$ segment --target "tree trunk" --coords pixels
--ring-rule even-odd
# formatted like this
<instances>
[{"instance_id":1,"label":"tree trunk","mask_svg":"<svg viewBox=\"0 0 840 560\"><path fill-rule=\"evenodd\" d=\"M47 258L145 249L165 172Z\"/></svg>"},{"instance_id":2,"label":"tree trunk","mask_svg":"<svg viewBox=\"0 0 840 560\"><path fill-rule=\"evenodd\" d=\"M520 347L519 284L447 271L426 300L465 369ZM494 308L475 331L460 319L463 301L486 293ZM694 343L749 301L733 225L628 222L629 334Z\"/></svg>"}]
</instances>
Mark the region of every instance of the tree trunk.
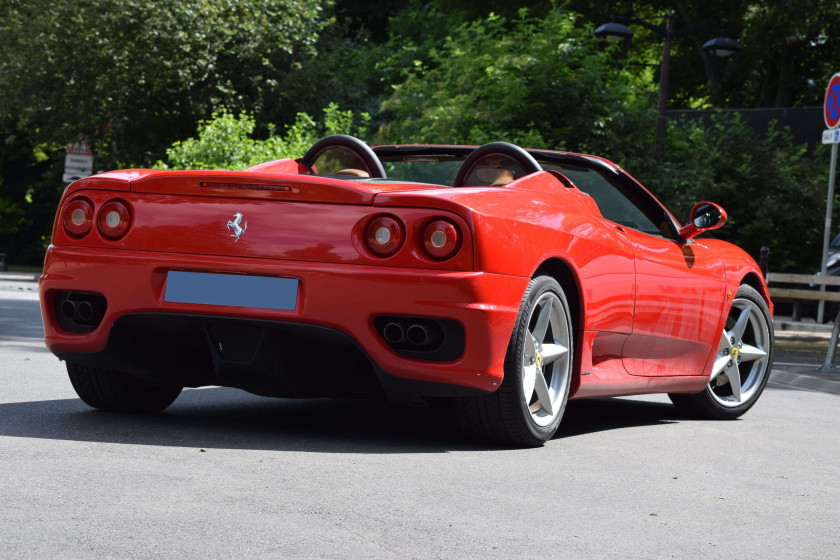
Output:
<instances>
[{"instance_id":1,"label":"tree trunk","mask_svg":"<svg viewBox=\"0 0 840 560\"><path fill-rule=\"evenodd\" d=\"M799 48L801 43L799 37L795 36L788 36L783 44L779 64L779 74L777 91L774 103L774 107L787 107L791 106L793 97L792 86L792 82L795 77L795 55Z\"/></svg>"}]
</instances>

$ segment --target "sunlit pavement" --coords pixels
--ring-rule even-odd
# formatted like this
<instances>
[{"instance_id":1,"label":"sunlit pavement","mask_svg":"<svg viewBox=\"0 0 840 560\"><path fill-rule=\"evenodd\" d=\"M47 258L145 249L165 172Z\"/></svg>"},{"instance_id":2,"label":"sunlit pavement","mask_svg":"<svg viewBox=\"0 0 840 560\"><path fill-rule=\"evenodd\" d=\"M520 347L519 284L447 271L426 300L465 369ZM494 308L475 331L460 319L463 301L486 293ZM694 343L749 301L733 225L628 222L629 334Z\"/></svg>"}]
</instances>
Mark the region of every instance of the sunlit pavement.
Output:
<instances>
[{"instance_id":1,"label":"sunlit pavement","mask_svg":"<svg viewBox=\"0 0 840 560\"><path fill-rule=\"evenodd\" d=\"M811 381L824 354L779 350L770 385L754 408L738 421L701 421L683 416L664 395L571 401L557 436L540 449L499 449L465 441L444 409L397 409L377 400L267 399L224 387L187 390L161 415L121 415L93 411L76 397L60 362L44 348L35 281L0 279L0 533L0 558L328 558L426 559L595 558L602 560L697 558L728 560L738 558L834 559L840 546L836 523L840 513L840 421L837 395L798 387ZM788 348L787 334L780 337L780 348Z\"/></svg>"}]
</instances>

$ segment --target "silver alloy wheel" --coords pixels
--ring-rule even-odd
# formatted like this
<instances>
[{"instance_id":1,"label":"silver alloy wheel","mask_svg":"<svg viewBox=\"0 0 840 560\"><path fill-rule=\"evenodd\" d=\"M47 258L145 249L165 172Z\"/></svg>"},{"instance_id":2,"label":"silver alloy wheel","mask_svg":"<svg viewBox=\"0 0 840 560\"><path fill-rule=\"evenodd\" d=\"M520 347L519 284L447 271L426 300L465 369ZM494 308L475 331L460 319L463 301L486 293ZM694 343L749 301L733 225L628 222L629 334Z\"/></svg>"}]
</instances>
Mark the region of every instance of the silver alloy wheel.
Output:
<instances>
[{"instance_id":1,"label":"silver alloy wheel","mask_svg":"<svg viewBox=\"0 0 840 560\"><path fill-rule=\"evenodd\" d=\"M745 298L736 298L733 302L731 310L722 334L707 391L716 402L725 407L736 407L745 403L763 386L762 381L768 373L770 343L771 339L770 327L761 309L753 302Z\"/></svg>"},{"instance_id":2,"label":"silver alloy wheel","mask_svg":"<svg viewBox=\"0 0 840 560\"><path fill-rule=\"evenodd\" d=\"M525 338L525 346L521 365L522 371L521 379L523 394L533 421L540 426L548 426L562 410L571 375L570 346L571 340L565 308L556 294L546 291L533 306L528 322L528 334Z\"/></svg>"}]
</instances>

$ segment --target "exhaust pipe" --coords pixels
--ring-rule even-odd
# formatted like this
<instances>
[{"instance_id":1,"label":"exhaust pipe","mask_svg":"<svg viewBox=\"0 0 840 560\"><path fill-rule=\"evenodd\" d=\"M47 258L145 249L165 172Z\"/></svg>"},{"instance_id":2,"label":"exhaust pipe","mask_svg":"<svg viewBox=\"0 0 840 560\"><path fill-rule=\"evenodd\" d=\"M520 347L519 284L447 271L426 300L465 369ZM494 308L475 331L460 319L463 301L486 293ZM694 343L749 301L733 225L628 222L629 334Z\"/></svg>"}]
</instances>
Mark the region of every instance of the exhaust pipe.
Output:
<instances>
[{"instance_id":1,"label":"exhaust pipe","mask_svg":"<svg viewBox=\"0 0 840 560\"><path fill-rule=\"evenodd\" d=\"M94 315L94 308L93 304L89 301L84 300L79 302L76 307L78 319L85 321L89 321L93 319Z\"/></svg>"},{"instance_id":2,"label":"exhaust pipe","mask_svg":"<svg viewBox=\"0 0 840 560\"><path fill-rule=\"evenodd\" d=\"M100 325L108 306L106 298L101 294L85 292L57 291L55 295L54 314L60 328L70 333L86 333L93 332Z\"/></svg>"},{"instance_id":3,"label":"exhaust pipe","mask_svg":"<svg viewBox=\"0 0 840 560\"><path fill-rule=\"evenodd\" d=\"M464 355L466 339L463 326L454 319L418 316L390 315L373 316L373 326L380 337L381 342L386 344L396 353L412 359L430 361L452 361Z\"/></svg>"},{"instance_id":4,"label":"exhaust pipe","mask_svg":"<svg viewBox=\"0 0 840 560\"><path fill-rule=\"evenodd\" d=\"M75 302L68 299L61 304L61 313L67 318L72 320L75 319L77 312L77 306Z\"/></svg>"},{"instance_id":5,"label":"exhaust pipe","mask_svg":"<svg viewBox=\"0 0 840 560\"><path fill-rule=\"evenodd\" d=\"M73 321L77 321L88 322L94 319L96 312L96 307L93 301L83 300L79 301L67 299L61 305L60 309L63 316Z\"/></svg>"},{"instance_id":6,"label":"exhaust pipe","mask_svg":"<svg viewBox=\"0 0 840 560\"><path fill-rule=\"evenodd\" d=\"M421 325L416 324L409 327L406 334L408 341L417 346L423 346L429 344L431 338L428 329Z\"/></svg>"},{"instance_id":7,"label":"exhaust pipe","mask_svg":"<svg viewBox=\"0 0 840 560\"><path fill-rule=\"evenodd\" d=\"M383 336L388 343L392 344L398 344L404 342L406 338L405 332L401 324L391 322L385 325L383 329Z\"/></svg>"}]
</instances>

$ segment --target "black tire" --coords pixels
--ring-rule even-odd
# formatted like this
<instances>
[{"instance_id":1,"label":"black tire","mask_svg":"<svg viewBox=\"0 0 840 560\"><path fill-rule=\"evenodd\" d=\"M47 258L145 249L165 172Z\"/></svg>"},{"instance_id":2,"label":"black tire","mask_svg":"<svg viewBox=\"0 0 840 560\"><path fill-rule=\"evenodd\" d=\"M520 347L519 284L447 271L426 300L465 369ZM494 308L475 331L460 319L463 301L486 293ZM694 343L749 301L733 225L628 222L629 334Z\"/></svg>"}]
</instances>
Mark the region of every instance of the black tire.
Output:
<instances>
[{"instance_id":1,"label":"black tire","mask_svg":"<svg viewBox=\"0 0 840 560\"><path fill-rule=\"evenodd\" d=\"M182 390L181 386L149 383L119 372L95 368L67 362L66 366L70 380L78 396L89 406L105 411L133 413L156 413L168 407L178 396Z\"/></svg>"},{"instance_id":2,"label":"black tire","mask_svg":"<svg viewBox=\"0 0 840 560\"><path fill-rule=\"evenodd\" d=\"M456 408L460 424L467 436L486 442L517 447L537 447L542 445L556 433L567 404L572 373L574 338L568 303L561 286L552 277L540 276L531 281L524 295L507 351L504 368L504 381L496 392L478 397L460 399ZM540 399L538 390L532 387L528 396L530 384L526 381L528 368L535 368L537 376L542 375L552 396L548 400ZM532 335L544 306L549 305L550 322L540 338L538 347L532 342L530 346L536 354L531 357L528 340L536 340ZM543 370L543 349L546 356L562 347L563 353L546 357ZM547 407L541 405L544 401L551 404Z\"/></svg>"},{"instance_id":3,"label":"black tire","mask_svg":"<svg viewBox=\"0 0 840 560\"><path fill-rule=\"evenodd\" d=\"M767 384L772 366L774 347L774 337L772 321L767 303L755 289L747 285L741 285L733 301L724 331L729 332L740 314L748 309L749 321L741 338L736 341L765 352L765 357L748 361L738 361L735 366L741 385L742 396L739 400L732 393L730 379L728 386L713 378L702 392L694 394L668 394L671 401L684 412L694 417L709 419L734 419L740 417L756 403ZM727 350L726 337L722 337L716 360L726 360Z\"/></svg>"}]
</instances>

